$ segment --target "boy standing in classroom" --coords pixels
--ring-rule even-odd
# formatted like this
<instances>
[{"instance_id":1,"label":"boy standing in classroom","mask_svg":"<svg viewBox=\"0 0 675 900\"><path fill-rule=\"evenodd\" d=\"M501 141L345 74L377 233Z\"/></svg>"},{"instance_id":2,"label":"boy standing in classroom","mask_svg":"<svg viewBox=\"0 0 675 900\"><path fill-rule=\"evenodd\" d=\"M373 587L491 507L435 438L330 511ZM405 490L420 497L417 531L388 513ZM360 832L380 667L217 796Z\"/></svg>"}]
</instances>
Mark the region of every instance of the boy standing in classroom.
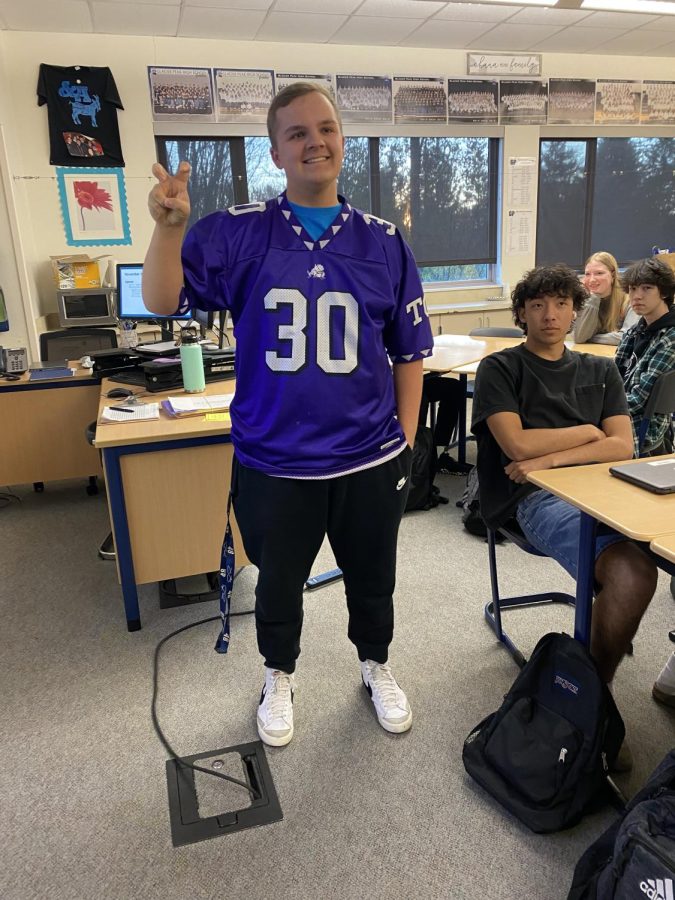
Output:
<instances>
[{"instance_id":1,"label":"boy standing in classroom","mask_svg":"<svg viewBox=\"0 0 675 900\"><path fill-rule=\"evenodd\" d=\"M187 162L172 177L158 164L152 169L159 182L150 193L149 207L156 224L144 268L143 301L158 315L194 308L231 311L235 331L237 388L231 411L233 448L232 499L248 558L259 568L255 607L258 646L265 664L264 683L257 715L258 736L268 745L283 746L293 738L294 671L300 651L303 587L326 534L344 576L349 617L348 636L357 649L363 682L373 702L379 723L389 732L405 732L412 724L412 711L387 662L392 636L397 534L406 499L422 386L422 360L432 351L433 339L414 258L394 225L352 208L336 191L345 146L340 116L331 94L319 85L301 81L282 90L271 103L267 121L273 162L286 173L287 188L279 197L214 213L197 222L182 242L189 211ZM326 670L326 704L334 690L331 673Z\"/></svg>"}]
</instances>

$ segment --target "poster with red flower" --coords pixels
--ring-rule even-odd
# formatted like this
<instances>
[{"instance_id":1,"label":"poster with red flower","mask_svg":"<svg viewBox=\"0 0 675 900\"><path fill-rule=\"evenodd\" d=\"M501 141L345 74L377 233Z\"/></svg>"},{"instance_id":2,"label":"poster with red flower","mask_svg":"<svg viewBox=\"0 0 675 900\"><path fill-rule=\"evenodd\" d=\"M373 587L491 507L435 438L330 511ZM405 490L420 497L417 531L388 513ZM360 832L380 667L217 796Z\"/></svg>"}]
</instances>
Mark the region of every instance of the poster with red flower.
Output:
<instances>
[{"instance_id":1,"label":"poster with red flower","mask_svg":"<svg viewBox=\"0 0 675 900\"><path fill-rule=\"evenodd\" d=\"M131 243L123 170L107 168L67 168L56 168L61 208L67 245L72 246L118 245Z\"/></svg>"}]
</instances>

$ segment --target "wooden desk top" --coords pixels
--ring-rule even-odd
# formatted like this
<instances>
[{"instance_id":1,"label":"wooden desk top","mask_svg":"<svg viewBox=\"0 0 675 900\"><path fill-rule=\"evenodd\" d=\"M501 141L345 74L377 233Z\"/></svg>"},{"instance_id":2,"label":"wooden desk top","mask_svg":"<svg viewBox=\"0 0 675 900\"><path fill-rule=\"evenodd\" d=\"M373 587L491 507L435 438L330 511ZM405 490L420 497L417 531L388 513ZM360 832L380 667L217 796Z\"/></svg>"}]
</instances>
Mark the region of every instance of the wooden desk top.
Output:
<instances>
[{"instance_id":1,"label":"wooden desk top","mask_svg":"<svg viewBox=\"0 0 675 900\"><path fill-rule=\"evenodd\" d=\"M231 427L229 419L222 421L207 421L204 414L180 418L173 418L160 408L160 419L125 423L100 423L100 417L103 407L123 403L123 398L106 398L105 394L111 389L125 386L106 379L102 382L95 444L98 449L109 447L215 435L229 434ZM179 396L185 393L183 389L177 387L165 392L146 393L139 387L128 385L129 389L137 393L143 393L143 401L147 403L160 402L170 396ZM206 383L205 392L196 396L218 395L233 393L235 388L234 379Z\"/></svg>"},{"instance_id":2,"label":"wooden desk top","mask_svg":"<svg viewBox=\"0 0 675 900\"><path fill-rule=\"evenodd\" d=\"M486 341L478 340L465 336L441 335L442 341L435 341L433 355L424 360L424 371L447 372L454 368L476 360L480 360L486 353Z\"/></svg>"},{"instance_id":3,"label":"wooden desk top","mask_svg":"<svg viewBox=\"0 0 675 900\"><path fill-rule=\"evenodd\" d=\"M670 534L651 541L650 546L652 551L669 561L675 564L675 533Z\"/></svg>"},{"instance_id":4,"label":"wooden desk top","mask_svg":"<svg viewBox=\"0 0 675 900\"><path fill-rule=\"evenodd\" d=\"M430 371L454 372L460 374L475 374L481 360L491 354L523 343L525 338L511 337L482 337L478 339L465 336L441 335L435 339L433 355L423 362L425 370ZM579 344L569 341L565 344L570 350L587 353L612 359L616 352L616 346L590 343Z\"/></svg>"},{"instance_id":5,"label":"wooden desk top","mask_svg":"<svg viewBox=\"0 0 675 900\"><path fill-rule=\"evenodd\" d=\"M613 476L609 473L609 468L617 463L602 463L586 466L574 466L529 473L528 480L558 496L620 532L638 541L650 542L655 538L672 533L675 521L675 494L665 495L655 494ZM673 454L668 456L655 458L674 458ZM637 463L645 460L633 460Z\"/></svg>"},{"instance_id":6,"label":"wooden desk top","mask_svg":"<svg viewBox=\"0 0 675 900\"><path fill-rule=\"evenodd\" d=\"M72 378L42 379L39 381L30 381L30 372L22 373L17 381L12 381L0 380L0 387L16 387L30 384L33 385L56 384L68 384L73 382L95 378L90 368L82 368L78 360L73 360L68 362L68 366L74 370L74 374Z\"/></svg>"}]
</instances>

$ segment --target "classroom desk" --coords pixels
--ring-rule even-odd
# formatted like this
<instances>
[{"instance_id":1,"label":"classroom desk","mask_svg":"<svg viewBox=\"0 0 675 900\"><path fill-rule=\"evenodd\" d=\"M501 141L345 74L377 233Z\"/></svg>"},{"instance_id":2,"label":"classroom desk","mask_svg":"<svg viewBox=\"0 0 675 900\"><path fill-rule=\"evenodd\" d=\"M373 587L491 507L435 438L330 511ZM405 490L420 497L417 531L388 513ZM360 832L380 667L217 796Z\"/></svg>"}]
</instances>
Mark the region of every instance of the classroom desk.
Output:
<instances>
[{"instance_id":1,"label":"classroom desk","mask_svg":"<svg viewBox=\"0 0 675 900\"><path fill-rule=\"evenodd\" d=\"M597 523L601 522L639 542L649 543L672 533L675 520L675 494L663 495L656 494L612 476L608 469L616 463L602 463L591 465L570 467L531 472L528 477L529 481L565 500L581 510L581 522L579 544L579 562L576 593L575 624L575 637L589 646L593 592L594 546ZM675 455L654 458L671 458ZM633 460L638 464L644 460Z\"/></svg>"},{"instance_id":2,"label":"classroom desk","mask_svg":"<svg viewBox=\"0 0 675 900\"><path fill-rule=\"evenodd\" d=\"M460 407L458 422L458 437L457 441L458 455L458 466L466 468L466 401L468 397L468 376L475 375L482 359L491 354L523 343L524 338L486 338L481 339L485 346L482 355L474 360L456 365L447 370L448 375L458 375L465 401ZM617 346L590 343L584 344L576 344L572 342L566 342L566 346L572 351L588 353L609 358L613 358L616 352ZM440 365L441 357L437 360Z\"/></svg>"},{"instance_id":3,"label":"classroom desk","mask_svg":"<svg viewBox=\"0 0 675 900\"><path fill-rule=\"evenodd\" d=\"M75 371L74 377L66 379L31 382L27 372L16 381L0 380L0 420L3 424L0 460L0 484L5 485L47 482L55 480L102 475L99 453L86 442L85 429L96 417L100 392L99 379L94 377L89 369L81 369L78 362L70 362Z\"/></svg>"},{"instance_id":4,"label":"classroom desk","mask_svg":"<svg viewBox=\"0 0 675 900\"><path fill-rule=\"evenodd\" d=\"M670 563L675 564L675 532L655 539L650 542L650 549L656 554L662 557Z\"/></svg>"},{"instance_id":5,"label":"classroom desk","mask_svg":"<svg viewBox=\"0 0 675 900\"><path fill-rule=\"evenodd\" d=\"M159 420L96 425L96 447L102 452L108 495L108 501L128 630L135 631L141 628L137 585L219 570L226 519L232 460L229 421L207 421L203 415L174 420L161 411ZM207 383L205 394L221 394L234 392L234 380ZM237 566L248 563L233 514L232 520ZM183 389L147 395L147 402L161 401L170 395L182 395ZM100 409L114 401L106 400L104 394L113 384L105 380L102 386Z\"/></svg>"},{"instance_id":6,"label":"classroom desk","mask_svg":"<svg viewBox=\"0 0 675 900\"><path fill-rule=\"evenodd\" d=\"M424 372L446 373L458 366L483 358L487 347L487 341L483 339L478 340L470 337L458 335L443 335L434 340L434 347L432 355L423 361Z\"/></svg>"}]
</instances>

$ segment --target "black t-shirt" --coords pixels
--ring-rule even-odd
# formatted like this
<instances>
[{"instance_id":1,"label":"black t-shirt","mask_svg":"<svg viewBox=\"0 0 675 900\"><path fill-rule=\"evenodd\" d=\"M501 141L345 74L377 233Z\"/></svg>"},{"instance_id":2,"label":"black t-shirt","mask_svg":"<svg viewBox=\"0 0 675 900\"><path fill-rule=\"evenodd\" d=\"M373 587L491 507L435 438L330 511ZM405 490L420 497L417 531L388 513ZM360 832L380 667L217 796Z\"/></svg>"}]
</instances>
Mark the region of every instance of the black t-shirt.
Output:
<instances>
[{"instance_id":1,"label":"black t-shirt","mask_svg":"<svg viewBox=\"0 0 675 900\"><path fill-rule=\"evenodd\" d=\"M517 484L509 479L503 468L512 461L504 454L487 426L487 419L498 412L513 412L520 416L523 428L558 428L589 424L599 427L604 419L616 415L629 415L622 379L612 359L565 350L562 357L555 361L543 359L520 345L485 357L479 366L476 378L473 404L472 429L477 439L481 514L490 528L497 528L512 518L519 501L538 488L531 484Z\"/></svg>"},{"instance_id":2,"label":"black t-shirt","mask_svg":"<svg viewBox=\"0 0 675 900\"><path fill-rule=\"evenodd\" d=\"M37 88L38 106L48 104L48 118L50 137L50 163L54 165L85 167L121 167L125 165L122 153L117 118L117 109L123 108L110 68L81 66L65 67L41 64Z\"/></svg>"}]
</instances>

